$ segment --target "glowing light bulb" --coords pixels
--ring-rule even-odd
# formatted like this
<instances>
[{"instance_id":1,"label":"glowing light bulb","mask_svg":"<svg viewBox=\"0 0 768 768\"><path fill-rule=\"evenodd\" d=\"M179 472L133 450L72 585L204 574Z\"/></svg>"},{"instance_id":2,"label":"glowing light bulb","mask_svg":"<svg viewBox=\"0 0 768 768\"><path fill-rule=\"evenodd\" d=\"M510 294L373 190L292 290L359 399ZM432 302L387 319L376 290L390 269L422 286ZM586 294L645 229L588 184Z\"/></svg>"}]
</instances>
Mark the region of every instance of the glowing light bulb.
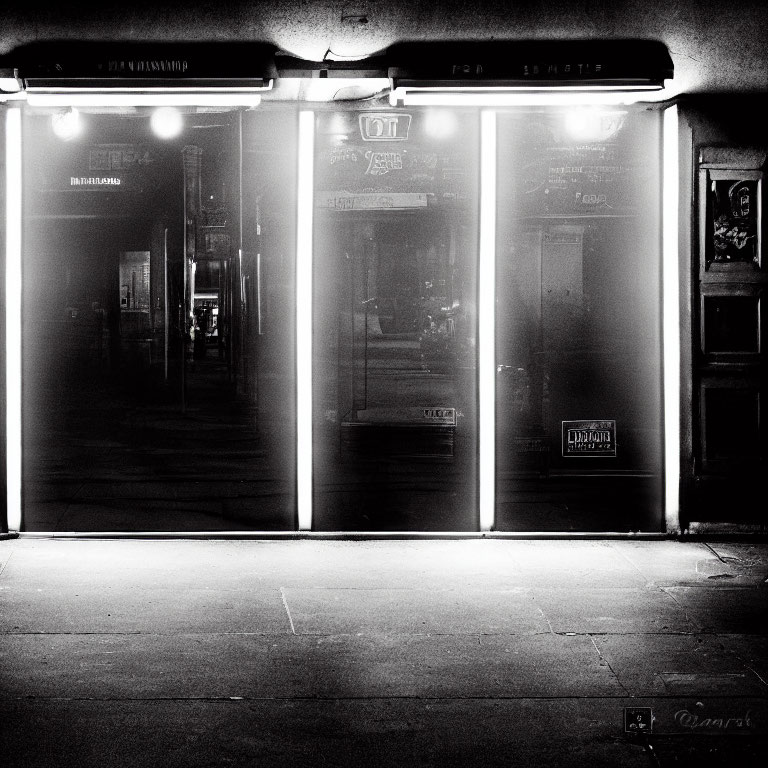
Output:
<instances>
[{"instance_id":1,"label":"glowing light bulb","mask_svg":"<svg viewBox=\"0 0 768 768\"><path fill-rule=\"evenodd\" d=\"M424 131L430 138L438 140L449 138L456 133L458 126L458 122L455 113L449 110L443 109L433 109L427 111L424 117Z\"/></svg>"},{"instance_id":2,"label":"glowing light bulb","mask_svg":"<svg viewBox=\"0 0 768 768\"><path fill-rule=\"evenodd\" d=\"M150 120L152 129L157 136L162 139L170 139L174 138L180 134L183 128L183 120L181 112L177 108L167 106L158 108L153 112Z\"/></svg>"},{"instance_id":3,"label":"glowing light bulb","mask_svg":"<svg viewBox=\"0 0 768 768\"><path fill-rule=\"evenodd\" d=\"M612 137L622 126L626 112L617 110L603 110L593 107L586 107L576 108L568 111L565 116L565 129L571 138L580 141L605 141Z\"/></svg>"},{"instance_id":4,"label":"glowing light bulb","mask_svg":"<svg viewBox=\"0 0 768 768\"><path fill-rule=\"evenodd\" d=\"M82 125L80 118L80 113L73 107L65 112L57 113L52 115L52 128L56 136L60 139L66 141L71 140L81 133Z\"/></svg>"}]
</instances>

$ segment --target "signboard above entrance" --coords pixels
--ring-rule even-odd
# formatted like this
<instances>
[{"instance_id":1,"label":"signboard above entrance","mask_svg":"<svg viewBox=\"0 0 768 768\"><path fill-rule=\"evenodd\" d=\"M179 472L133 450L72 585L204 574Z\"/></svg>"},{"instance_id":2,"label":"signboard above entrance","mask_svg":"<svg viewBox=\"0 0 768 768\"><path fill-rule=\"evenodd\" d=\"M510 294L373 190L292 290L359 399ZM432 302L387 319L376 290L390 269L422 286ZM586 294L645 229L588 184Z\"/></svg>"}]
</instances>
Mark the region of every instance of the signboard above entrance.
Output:
<instances>
[{"instance_id":1,"label":"signboard above entrance","mask_svg":"<svg viewBox=\"0 0 768 768\"><path fill-rule=\"evenodd\" d=\"M274 61L275 46L262 44L226 43L78 43L33 43L18 48L6 58L12 60L27 91L44 91L68 88L83 90L117 90L131 88L154 88L165 89L194 87L220 89L243 88L251 90L267 90L276 76Z\"/></svg>"},{"instance_id":2,"label":"signboard above entrance","mask_svg":"<svg viewBox=\"0 0 768 768\"><path fill-rule=\"evenodd\" d=\"M391 46L385 56L393 88L408 89L537 87L573 85L598 87L656 89L673 76L673 62L665 45L657 41L644 40L522 41L505 41L498 40L402 43Z\"/></svg>"},{"instance_id":3,"label":"signboard above entrance","mask_svg":"<svg viewBox=\"0 0 768 768\"><path fill-rule=\"evenodd\" d=\"M365 141L403 141L408 139L412 115L403 113L375 113L364 113L359 116L359 123L361 138Z\"/></svg>"}]
</instances>

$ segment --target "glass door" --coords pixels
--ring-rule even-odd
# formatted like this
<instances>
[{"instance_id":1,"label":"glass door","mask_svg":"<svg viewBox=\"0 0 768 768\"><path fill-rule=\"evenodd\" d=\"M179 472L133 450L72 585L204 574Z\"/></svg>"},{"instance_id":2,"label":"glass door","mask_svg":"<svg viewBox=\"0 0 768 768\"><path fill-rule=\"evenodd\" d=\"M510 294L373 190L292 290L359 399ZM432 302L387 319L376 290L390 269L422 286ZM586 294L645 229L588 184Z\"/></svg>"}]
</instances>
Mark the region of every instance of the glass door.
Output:
<instances>
[{"instance_id":1,"label":"glass door","mask_svg":"<svg viewBox=\"0 0 768 768\"><path fill-rule=\"evenodd\" d=\"M551 108L498 115L498 208L496 290L496 433L497 475L496 529L509 531L659 531L662 523L662 379L661 362L660 113L640 108L568 110Z\"/></svg>"},{"instance_id":2,"label":"glass door","mask_svg":"<svg viewBox=\"0 0 768 768\"><path fill-rule=\"evenodd\" d=\"M318 530L377 530L402 531L477 530L476 327L476 290L479 144L477 112L449 110L356 110L319 112L316 123L314 273L314 528Z\"/></svg>"},{"instance_id":3,"label":"glass door","mask_svg":"<svg viewBox=\"0 0 768 768\"><path fill-rule=\"evenodd\" d=\"M293 261L295 233L296 112L292 109L261 110L209 105L178 107L106 106L95 101L89 106L24 108L23 383L23 527L35 531L198 531L291 529L295 518L295 454L293 384Z\"/></svg>"}]
</instances>

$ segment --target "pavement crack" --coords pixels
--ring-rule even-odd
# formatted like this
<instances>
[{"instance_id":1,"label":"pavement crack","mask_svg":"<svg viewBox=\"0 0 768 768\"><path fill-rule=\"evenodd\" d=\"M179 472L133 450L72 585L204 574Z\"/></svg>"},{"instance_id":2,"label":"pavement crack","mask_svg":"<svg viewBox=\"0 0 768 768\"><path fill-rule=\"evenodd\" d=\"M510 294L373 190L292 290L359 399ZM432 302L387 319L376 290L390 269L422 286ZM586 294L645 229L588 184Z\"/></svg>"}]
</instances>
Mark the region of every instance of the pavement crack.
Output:
<instances>
[{"instance_id":1,"label":"pavement crack","mask_svg":"<svg viewBox=\"0 0 768 768\"><path fill-rule=\"evenodd\" d=\"M660 587L660 591L670 597L676 604L682 612L686 619L695 629L697 633L703 633L707 629L699 623L689 612L685 605L668 589L662 586Z\"/></svg>"},{"instance_id":2,"label":"pavement crack","mask_svg":"<svg viewBox=\"0 0 768 768\"><path fill-rule=\"evenodd\" d=\"M139 630L131 631L88 631L78 630L66 631L26 630L10 631L6 630L0 632L0 636L12 637L19 636L53 637L64 636L103 636L107 637L118 636L140 636L163 635L167 633L150 633Z\"/></svg>"},{"instance_id":3,"label":"pavement crack","mask_svg":"<svg viewBox=\"0 0 768 768\"><path fill-rule=\"evenodd\" d=\"M752 667L745 663L745 667L749 670L760 680L762 684L768 686L768 682Z\"/></svg>"},{"instance_id":4,"label":"pavement crack","mask_svg":"<svg viewBox=\"0 0 768 768\"><path fill-rule=\"evenodd\" d=\"M1 577L8 564L9 563L11 558L13 557L14 551L12 548L7 558L5 561L0 567L0 577Z\"/></svg>"},{"instance_id":5,"label":"pavement crack","mask_svg":"<svg viewBox=\"0 0 768 768\"><path fill-rule=\"evenodd\" d=\"M284 588L280 587L280 592L283 604L285 608L290 625L291 631L293 635L296 635L295 627L292 618L290 610L288 605L286 596L284 590Z\"/></svg>"},{"instance_id":6,"label":"pavement crack","mask_svg":"<svg viewBox=\"0 0 768 768\"><path fill-rule=\"evenodd\" d=\"M623 558L642 576L647 579L646 575L640 567L629 557L626 554L621 547L617 547L614 542L607 542L609 547L615 552L619 554ZM648 583L652 583L652 581L648 580Z\"/></svg>"},{"instance_id":7,"label":"pavement crack","mask_svg":"<svg viewBox=\"0 0 768 768\"><path fill-rule=\"evenodd\" d=\"M536 605L537 610L540 612L541 616L546 623L549 629L549 633L552 635L557 635L553 628L551 623L543 610L540 606ZM535 604L535 597L532 598Z\"/></svg>"},{"instance_id":8,"label":"pavement crack","mask_svg":"<svg viewBox=\"0 0 768 768\"><path fill-rule=\"evenodd\" d=\"M623 693L609 694L565 694L555 695L551 693L533 694L498 694L436 695L414 693L410 694L374 694L346 695L342 694L274 695L195 695L97 696L17 695L0 696L0 702L109 702L153 703L194 702L227 703L309 702L414 701L437 702L467 701L472 702L495 701L526 702L593 702L614 701L619 702L662 701L676 703L680 701L680 693L656 694L652 697L646 696L638 697ZM742 695L718 696L721 702L740 704L745 700Z\"/></svg>"},{"instance_id":9,"label":"pavement crack","mask_svg":"<svg viewBox=\"0 0 768 768\"><path fill-rule=\"evenodd\" d=\"M592 634L587 634L594 647L601 663L605 664L621 688L627 696L631 695L627 688L624 685L608 660L603 655Z\"/></svg>"},{"instance_id":10,"label":"pavement crack","mask_svg":"<svg viewBox=\"0 0 768 768\"><path fill-rule=\"evenodd\" d=\"M737 558L725 558L718 553L708 542L704 542L704 546L722 563L730 566Z\"/></svg>"}]
</instances>

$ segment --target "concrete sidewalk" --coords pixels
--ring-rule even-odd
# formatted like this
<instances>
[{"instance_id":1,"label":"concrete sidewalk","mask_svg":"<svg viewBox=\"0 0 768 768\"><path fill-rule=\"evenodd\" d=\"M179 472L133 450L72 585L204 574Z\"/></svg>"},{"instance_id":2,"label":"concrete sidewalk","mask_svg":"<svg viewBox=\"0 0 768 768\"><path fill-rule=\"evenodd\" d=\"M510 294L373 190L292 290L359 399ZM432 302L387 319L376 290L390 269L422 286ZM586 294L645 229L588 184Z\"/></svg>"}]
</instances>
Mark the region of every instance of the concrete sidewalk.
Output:
<instances>
[{"instance_id":1,"label":"concrete sidewalk","mask_svg":"<svg viewBox=\"0 0 768 768\"><path fill-rule=\"evenodd\" d=\"M252 766L553 766L757 766L768 756L768 544L660 541L420 540L389 541L59 540L26 538L0 541L0 747L3 767ZM625 734L624 708L638 708L641 721L652 711L654 731L645 739Z\"/></svg>"}]
</instances>

